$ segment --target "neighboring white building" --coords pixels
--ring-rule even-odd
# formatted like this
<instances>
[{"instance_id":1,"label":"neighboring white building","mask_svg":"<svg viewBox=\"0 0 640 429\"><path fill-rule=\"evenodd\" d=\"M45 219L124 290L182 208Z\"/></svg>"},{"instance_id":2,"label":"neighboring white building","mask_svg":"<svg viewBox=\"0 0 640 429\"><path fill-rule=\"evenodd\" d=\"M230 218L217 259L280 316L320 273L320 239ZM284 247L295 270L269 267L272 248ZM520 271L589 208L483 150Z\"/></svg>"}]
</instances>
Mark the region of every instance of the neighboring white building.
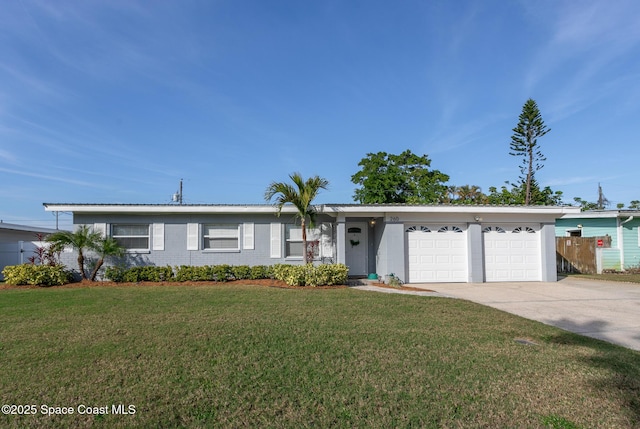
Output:
<instances>
[{"instance_id":1,"label":"neighboring white building","mask_svg":"<svg viewBox=\"0 0 640 429\"><path fill-rule=\"evenodd\" d=\"M0 280L4 279L1 273L5 266L12 265L16 265L29 262L29 258L34 254L34 250L38 244L38 234L45 236L57 231L53 229L36 227L0 222Z\"/></svg>"},{"instance_id":2,"label":"neighboring white building","mask_svg":"<svg viewBox=\"0 0 640 429\"><path fill-rule=\"evenodd\" d=\"M404 205L326 204L316 206L318 215L316 228L310 232L309 240L317 242L315 263L334 262L347 264L350 276L366 276L372 272L384 277L393 274L405 283L452 282L550 281L556 281L555 220L566 214L577 214L581 210L576 207L536 206ZM72 204L44 204L45 210L72 212L74 225L90 225L105 234L113 236L127 248L130 264L165 265L272 265L278 263L302 263L301 229L295 221L294 208L286 205L278 218L272 205Z\"/></svg>"}]
</instances>

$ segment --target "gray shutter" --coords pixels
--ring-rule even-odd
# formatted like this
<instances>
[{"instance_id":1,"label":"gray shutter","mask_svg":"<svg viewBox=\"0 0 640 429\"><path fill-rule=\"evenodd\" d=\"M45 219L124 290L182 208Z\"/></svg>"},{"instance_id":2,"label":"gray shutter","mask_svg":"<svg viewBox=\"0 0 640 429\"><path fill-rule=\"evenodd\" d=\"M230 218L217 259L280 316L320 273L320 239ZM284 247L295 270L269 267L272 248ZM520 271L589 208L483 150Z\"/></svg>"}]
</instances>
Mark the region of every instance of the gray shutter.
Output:
<instances>
[{"instance_id":1,"label":"gray shutter","mask_svg":"<svg viewBox=\"0 0 640 429\"><path fill-rule=\"evenodd\" d=\"M270 228L270 258L282 258L282 223L271 223Z\"/></svg>"},{"instance_id":2,"label":"gray shutter","mask_svg":"<svg viewBox=\"0 0 640 429\"><path fill-rule=\"evenodd\" d=\"M187 250L199 250L199 224L195 223L187 223Z\"/></svg>"},{"instance_id":3,"label":"gray shutter","mask_svg":"<svg viewBox=\"0 0 640 429\"><path fill-rule=\"evenodd\" d=\"M154 223L152 226L152 250L159 251L164 251L165 231L165 227L164 223Z\"/></svg>"}]
</instances>

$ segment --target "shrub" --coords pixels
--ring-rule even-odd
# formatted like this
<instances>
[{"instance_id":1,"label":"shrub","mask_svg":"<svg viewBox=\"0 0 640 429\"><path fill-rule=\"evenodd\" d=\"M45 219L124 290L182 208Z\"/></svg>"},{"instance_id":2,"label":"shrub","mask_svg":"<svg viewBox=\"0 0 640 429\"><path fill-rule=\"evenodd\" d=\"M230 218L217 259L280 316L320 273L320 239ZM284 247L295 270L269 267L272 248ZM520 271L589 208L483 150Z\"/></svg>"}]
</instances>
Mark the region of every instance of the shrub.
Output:
<instances>
[{"instance_id":1,"label":"shrub","mask_svg":"<svg viewBox=\"0 0 640 429\"><path fill-rule=\"evenodd\" d=\"M176 268L176 280L181 282L190 281L201 281L212 280L212 274L209 266L189 266L183 265Z\"/></svg>"},{"instance_id":2,"label":"shrub","mask_svg":"<svg viewBox=\"0 0 640 429\"><path fill-rule=\"evenodd\" d=\"M219 282L224 282L228 281L232 279L232 270L230 265L216 265L211 267L213 276L213 280Z\"/></svg>"},{"instance_id":3,"label":"shrub","mask_svg":"<svg viewBox=\"0 0 640 429\"><path fill-rule=\"evenodd\" d=\"M175 275L171 267L164 267L148 266L127 268L119 267L108 267L105 272L105 278L118 282L162 281L173 280L181 282L213 281L224 282L236 279L251 279L255 280L273 278L284 282L292 286L329 286L346 284L348 276L348 268L343 264L328 264L316 266L311 264L303 265L278 264L271 266L232 266L224 264L220 265L198 266L189 266L183 265L175 268Z\"/></svg>"},{"instance_id":4,"label":"shrub","mask_svg":"<svg viewBox=\"0 0 640 429\"><path fill-rule=\"evenodd\" d=\"M233 279L238 280L251 279L251 272L252 274L251 267L250 267L246 265L243 265L239 266L234 266L230 268L231 274L233 278Z\"/></svg>"},{"instance_id":5,"label":"shrub","mask_svg":"<svg viewBox=\"0 0 640 429\"><path fill-rule=\"evenodd\" d=\"M308 272L314 267L310 263L305 265L291 265L288 269L284 279L283 279L288 285L293 286L303 286L307 285L306 281L308 276L309 278L310 276Z\"/></svg>"},{"instance_id":6,"label":"shrub","mask_svg":"<svg viewBox=\"0 0 640 429\"><path fill-rule=\"evenodd\" d=\"M282 281L286 281L286 278L288 275L293 266L292 265L284 264L276 264L271 266L271 272L274 279Z\"/></svg>"},{"instance_id":7,"label":"shrub","mask_svg":"<svg viewBox=\"0 0 640 429\"><path fill-rule=\"evenodd\" d=\"M124 282L124 275L126 271L126 268L122 267L113 266L109 266L105 268L104 279L110 280L114 282Z\"/></svg>"},{"instance_id":8,"label":"shrub","mask_svg":"<svg viewBox=\"0 0 640 429\"><path fill-rule=\"evenodd\" d=\"M250 279L254 280L261 279L267 279L272 278L272 271L271 267L266 266L262 265L257 265L259 266L255 266L251 267Z\"/></svg>"},{"instance_id":9,"label":"shrub","mask_svg":"<svg viewBox=\"0 0 640 429\"><path fill-rule=\"evenodd\" d=\"M315 266L311 264L303 265L297 265L277 264L272 267L273 277L286 283L292 286L312 286L337 285L346 284L348 276L348 268L343 264L326 264Z\"/></svg>"},{"instance_id":10,"label":"shrub","mask_svg":"<svg viewBox=\"0 0 640 429\"><path fill-rule=\"evenodd\" d=\"M140 282L142 281L157 282L172 280L174 276L172 268L169 266L162 267L156 266L141 266L128 268L118 267L107 267L104 277L115 282Z\"/></svg>"},{"instance_id":11,"label":"shrub","mask_svg":"<svg viewBox=\"0 0 640 429\"><path fill-rule=\"evenodd\" d=\"M314 279L317 285L325 285L329 286L346 284L348 279L348 267L343 264L325 264L314 267Z\"/></svg>"},{"instance_id":12,"label":"shrub","mask_svg":"<svg viewBox=\"0 0 640 429\"><path fill-rule=\"evenodd\" d=\"M224 265L202 266L186 266L184 265L176 268L176 280L181 282L190 281L210 281L225 282L234 278L232 268L231 266L222 264Z\"/></svg>"},{"instance_id":13,"label":"shrub","mask_svg":"<svg viewBox=\"0 0 640 429\"><path fill-rule=\"evenodd\" d=\"M72 273L60 265L53 266L45 265L41 265L21 264L23 265L7 266L2 271L6 283L12 285L33 285L46 286L63 285L71 282L73 278Z\"/></svg>"}]
</instances>

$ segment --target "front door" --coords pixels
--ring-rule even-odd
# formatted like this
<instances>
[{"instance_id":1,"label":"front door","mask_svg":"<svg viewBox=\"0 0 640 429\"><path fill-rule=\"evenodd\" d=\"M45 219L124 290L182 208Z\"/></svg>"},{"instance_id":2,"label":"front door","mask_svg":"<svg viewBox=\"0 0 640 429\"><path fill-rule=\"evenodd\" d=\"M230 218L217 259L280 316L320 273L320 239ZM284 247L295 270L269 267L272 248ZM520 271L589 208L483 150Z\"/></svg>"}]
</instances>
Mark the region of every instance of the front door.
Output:
<instances>
[{"instance_id":1,"label":"front door","mask_svg":"<svg viewBox=\"0 0 640 429\"><path fill-rule=\"evenodd\" d=\"M348 274L351 276L363 276L367 275L367 270L368 262L367 258L368 252L368 224L365 222L347 222L346 227L345 254L346 264L349 268Z\"/></svg>"}]
</instances>

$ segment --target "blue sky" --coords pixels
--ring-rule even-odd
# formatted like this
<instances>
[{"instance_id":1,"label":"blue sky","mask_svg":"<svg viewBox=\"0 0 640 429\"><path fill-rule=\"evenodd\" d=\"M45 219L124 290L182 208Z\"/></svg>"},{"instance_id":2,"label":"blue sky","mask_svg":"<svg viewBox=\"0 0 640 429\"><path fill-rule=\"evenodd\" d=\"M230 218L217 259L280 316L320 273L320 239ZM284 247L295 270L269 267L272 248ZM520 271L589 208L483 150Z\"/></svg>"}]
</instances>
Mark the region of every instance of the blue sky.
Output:
<instances>
[{"instance_id":1,"label":"blue sky","mask_svg":"<svg viewBox=\"0 0 640 429\"><path fill-rule=\"evenodd\" d=\"M541 184L563 192L567 203L575 197L596 201L598 182L613 205L640 199L638 165L640 125L640 5L636 0L448 1L345 1L250 0L190 1L48 1L0 1L0 219L6 222L53 227L53 214L44 211L41 203L167 203L184 178L184 203L263 203L264 190L272 180L283 181L294 171L328 178L331 188L319 196L318 203L351 203L355 185L349 181L368 152L399 153L406 149L430 156L432 167L449 175L451 185L475 184L484 189L518 179L520 159L508 155L510 136L526 99L535 99L551 132L538 141L547 161L536 177ZM61 225L70 224L70 215L61 215Z\"/></svg>"}]
</instances>

